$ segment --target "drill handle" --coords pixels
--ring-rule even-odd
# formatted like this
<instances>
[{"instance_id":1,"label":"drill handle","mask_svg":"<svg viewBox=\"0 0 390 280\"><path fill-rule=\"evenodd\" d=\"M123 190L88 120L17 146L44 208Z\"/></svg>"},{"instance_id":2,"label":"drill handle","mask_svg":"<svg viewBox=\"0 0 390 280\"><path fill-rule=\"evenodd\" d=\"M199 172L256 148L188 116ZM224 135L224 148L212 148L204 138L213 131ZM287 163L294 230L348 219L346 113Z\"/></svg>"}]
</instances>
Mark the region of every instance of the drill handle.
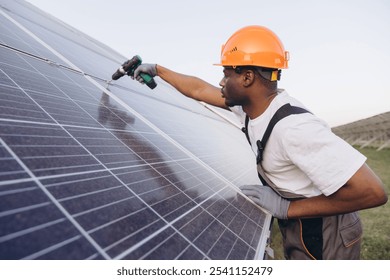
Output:
<instances>
[{"instance_id":1,"label":"drill handle","mask_svg":"<svg viewBox=\"0 0 390 280\"><path fill-rule=\"evenodd\" d=\"M157 85L154 79L149 74L141 72L139 75L143 80L144 82L149 88L154 89Z\"/></svg>"}]
</instances>

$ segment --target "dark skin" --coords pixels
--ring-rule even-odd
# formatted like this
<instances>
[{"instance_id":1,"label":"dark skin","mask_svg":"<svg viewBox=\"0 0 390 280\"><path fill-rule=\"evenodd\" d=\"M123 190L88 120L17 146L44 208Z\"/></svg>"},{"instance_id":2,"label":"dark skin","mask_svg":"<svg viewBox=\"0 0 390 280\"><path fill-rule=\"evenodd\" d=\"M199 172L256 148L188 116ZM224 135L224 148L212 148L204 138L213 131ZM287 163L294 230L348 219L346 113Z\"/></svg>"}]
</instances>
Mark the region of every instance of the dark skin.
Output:
<instances>
[{"instance_id":1,"label":"dark skin","mask_svg":"<svg viewBox=\"0 0 390 280\"><path fill-rule=\"evenodd\" d=\"M229 110L230 106L240 105L248 116L253 119L259 116L266 110L273 99L276 95L276 87L264 82L264 81L255 70L245 69L238 74L233 68L227 67L223 69L224 75L218 88L196 77L181 74L170 70L157 64L157 74L164 80L172 85L180 92L186 96L215 106ZM387 203L388 197L384 190L383 183L369 167L366 163L338 190L330 196L321 195L314 197L293 201L290 204L288 211L288 218L308 218L328 216L346 213L379 206Z\"/></svg>"}]
</instances>

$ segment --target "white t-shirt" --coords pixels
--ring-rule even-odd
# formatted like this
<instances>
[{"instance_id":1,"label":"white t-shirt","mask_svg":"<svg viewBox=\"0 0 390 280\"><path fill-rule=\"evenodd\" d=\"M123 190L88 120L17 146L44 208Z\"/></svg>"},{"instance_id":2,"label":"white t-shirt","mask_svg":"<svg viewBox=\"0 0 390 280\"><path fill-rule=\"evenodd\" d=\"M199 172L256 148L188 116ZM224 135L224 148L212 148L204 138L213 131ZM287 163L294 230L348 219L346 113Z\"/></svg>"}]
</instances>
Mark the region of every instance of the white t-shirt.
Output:
<instances>
[{"instance_id":1,"label":"white t-shirt","mask_svg":"<svg viewBox=\"0 0 390 280\"><path fill-rule=\"evenodd\" d=\"M366 157L361 154L350 145L334 134L326 123L311 113L302 113L304 114L291 115L279 121L275 126L268 140L263 155L262 167L272 182L282 191L310 197L322 194L328 196L335 192L347 182L366 161ZM256 141L261 140L271 118L280 107L287 103L297 107L305 108L299 101L293 98L284 90L279 90L277 95L263 114L248 122L248 131L253 151L257 156L257 148ZM239 118L244 125L246 114L239 105L230 108Z\"/></svg>"}]
</instances>

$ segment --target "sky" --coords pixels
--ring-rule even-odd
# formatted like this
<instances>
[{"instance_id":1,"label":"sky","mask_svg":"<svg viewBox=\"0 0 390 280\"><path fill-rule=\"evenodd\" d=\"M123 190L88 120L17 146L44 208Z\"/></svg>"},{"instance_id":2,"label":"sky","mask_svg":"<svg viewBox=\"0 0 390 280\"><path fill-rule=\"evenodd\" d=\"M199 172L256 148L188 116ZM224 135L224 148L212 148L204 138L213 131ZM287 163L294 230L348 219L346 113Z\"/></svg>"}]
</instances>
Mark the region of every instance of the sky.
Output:
<instances>
[{"instance_id":1,"label":"sky","mask_svg":"<svg viewBox=\"0 0 390 280\"><path fill-rule=\"evenodd\" d=\"M263 25L274 31L279 37L290 54L289 69L283 70L279 87L286 89L289 94L298 99L315 114L323 119L331 126L337 126L385 112L390 111L390 0L293 0L246 0L242 1L232 0L153 0L145 1L121 0L27 0L32 4L105 44L129 58L136 54L140 55L145 63L156 63L182 73L199 77L217 86L222 77L222 67L212 65L219 62L221 46L236 30L248 25Z\"/></svg>"}]
</instances>

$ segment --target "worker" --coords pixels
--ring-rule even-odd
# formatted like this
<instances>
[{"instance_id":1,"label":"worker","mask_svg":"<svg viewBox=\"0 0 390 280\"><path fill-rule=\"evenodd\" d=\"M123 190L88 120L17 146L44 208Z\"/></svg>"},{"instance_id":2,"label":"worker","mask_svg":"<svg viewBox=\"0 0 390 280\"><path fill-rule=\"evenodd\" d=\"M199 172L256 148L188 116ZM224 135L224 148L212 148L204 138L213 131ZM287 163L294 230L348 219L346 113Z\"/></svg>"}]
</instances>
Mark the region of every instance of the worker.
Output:
<instances>
[{"instance_id":1,"label":"worker","mask_svg":"<svg viewBox=\"0 0 390 280\"><path fill-rule=\"evenodd\" d=\"M359 259L362 233L362 226L357 211L382 205L388 201L381 181L365 162L366 158L351 146L334 134L326 123L307 110L303 104L278 87L277 82L280 78L282 69L288 68L289 55L277 35L268 28L261 26L247 26L234 33L222 47L219 65L223 66L223 76L218 88L199 78L178 73L157 64L142 64L135 70L134 77L142 83L139 73L146 73L153 77L158 76L170 84L187 97L229 110L236 114L243 124L247 118L247 135L254 153L259 157L259 148L256 144L261 139L275 112L285 104L304 109L303 113L290 115L280 120L274 127L262 155L261 166L267 179L273 183L273 188L265 184L241 186L242 192L277 218L283 241L285 259Z\"/></svg>"}]
</instances>

